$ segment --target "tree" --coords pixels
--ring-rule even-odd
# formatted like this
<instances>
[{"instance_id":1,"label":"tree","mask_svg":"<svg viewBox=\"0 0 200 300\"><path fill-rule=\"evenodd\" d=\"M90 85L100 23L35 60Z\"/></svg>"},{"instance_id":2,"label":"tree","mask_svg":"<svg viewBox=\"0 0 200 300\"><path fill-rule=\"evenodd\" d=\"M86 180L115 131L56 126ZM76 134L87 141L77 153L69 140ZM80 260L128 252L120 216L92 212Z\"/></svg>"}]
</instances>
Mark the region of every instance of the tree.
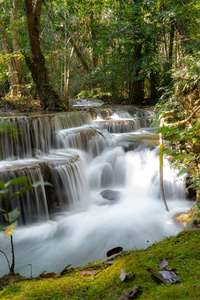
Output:
<instances>
[{"instance_id":1,"label":"tree","mask_svg":"<svg viewBox=\"0 0 200 300\"><path fill-rule=\"evenodd\" d=\"M31 0L25 0L26 14L30 45L31 48L32 60L28 55L23 52L26 62L32 74L33 79L36 86L37 95L39 98L43 109L48 110L66 109L59 96L54 90L50 81L45 63L45 59L42 53L40 43L40 21L42 6L42 0L35 0L34 2Z\"/></svg>"},{"instance_id":2,"label":"tree","mask_svg":"<svg viewBox=\"0 0 200 300\"><path fill-rule=\"evenodd\" d=\"M7 98L14 97L21 98L19 97L30 96L30 94L25 81L24 76L22 56L20 52L21 48L20 44L19 35L20 12L21 0L13 0L11 4L11 1L10 1L4 5L4 13L1 14L2 19L1 26L2 29L1 34L1 45L4 52L4 59L7 64L8 68L8 72L10 83L10 89ZM8 31L9 27L11 29Z\"/></svg>"}]
</instances>

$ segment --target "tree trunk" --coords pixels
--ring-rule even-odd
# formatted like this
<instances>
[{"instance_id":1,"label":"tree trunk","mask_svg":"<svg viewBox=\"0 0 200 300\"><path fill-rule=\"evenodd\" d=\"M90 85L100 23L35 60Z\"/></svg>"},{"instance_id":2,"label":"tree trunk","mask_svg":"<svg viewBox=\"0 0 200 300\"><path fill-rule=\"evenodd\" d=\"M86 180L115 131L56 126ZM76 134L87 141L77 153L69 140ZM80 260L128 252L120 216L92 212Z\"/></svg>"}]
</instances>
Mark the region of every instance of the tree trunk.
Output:
<instances>
[{"instance_id":1,"label":"tree trunk","mask_svg":"<svg viewBox=\"0 0 200 300\"><path fill-rule=\"evenodd\" d=\"M139 79L141 70L140 62L139 62L142 56L142 45L143 44L139 43L135 45L134 58L135 69L134 72L133 76L134 76L131 80L129 86L129 98L130 104L142 104L144 99L144 82L143 78Z\"/></svg>"},{"instance_id":2,"label":"tree trunk","mask_svg":"<svg viewBox=\"0 0 200 300\"><path fill-rule=\"evenodd\" d=\"M95 43L94 40L95 42L97 38L96 35L96 31L94 18L94 14L92 13L90 16L91 33L91 39L92 43L94 43ZM96 52L95 45L93 44L92 48L92 56L93 68L97 68L98 66L98 56Z\"/></svg>"},{"instance_id":3,"label":"tree trunk","mask_svg":"<svg viewBox=\"0 0 200 300\"><path fill-rule=\"evenodd\" d=\"M10 87L9 96L14 97L28 96L30 95L28 90L26 86L25 80L23 74L23 64L21 59L20 58L20 49L21 49L19 41L19 33L18 26L19 18L20 4L20 0L14 0L12 9L11 14L10 23L11 33L10 31L11 37L11 44L13 45L9 45L6 39L6 36L1 42L3 50L5 54L12 55L12 53L14 53L13 57L9 56L12 58L7 59L10 83Z\"/></svg>"},{"instance_id":4,"label":"tree trunk","mask_svg":"<svg viewBox=\"0 0 200 300\"><path fill-rule=\"evenodd\" d=\"M157 80L155 79L157 79L156 74L154 71L151 71L150 76L150 96L152 103L152 104L156 104L158 99L157 91L156 88L156 84Z\"/></svg>"},{"instance_id":5,"label":"tree trunk","mask_svg":"<svg viewBox=\"0 0 200 300\"><path fill-rule=\"evenodd\" d=\"M42 4L42 0L36 0L33 7L32 0L25 0L26 11L29 36L30 43L32 55L32 61L28 56L24 54L25 59L28 66L32 74L33 79L36 85L37 94L40 100L41 105L43 109L48 110L64 109L65 107L61 102L61 100L57 93L54 91L49 79L47 72L47 69L45 65L45 59L41 51L40 42L39 32L40 26L40 19Z\"/></svg>"},{"instance_id":6,"label":"tree trunk","mask_svg":"<svg viewBox=\"0 0 200 300\"><path fill-rule=\"evenodd\" d=\"M169 45L168 56L167 61L165 65L165 71L164 69L165 74L164 85L168 85L170 84L172 80L171 76L171 72L173 64L173 48L174 44L175 30L175 25L174 20L171 21L170 36Z\"/></svg>"}]
</instances>

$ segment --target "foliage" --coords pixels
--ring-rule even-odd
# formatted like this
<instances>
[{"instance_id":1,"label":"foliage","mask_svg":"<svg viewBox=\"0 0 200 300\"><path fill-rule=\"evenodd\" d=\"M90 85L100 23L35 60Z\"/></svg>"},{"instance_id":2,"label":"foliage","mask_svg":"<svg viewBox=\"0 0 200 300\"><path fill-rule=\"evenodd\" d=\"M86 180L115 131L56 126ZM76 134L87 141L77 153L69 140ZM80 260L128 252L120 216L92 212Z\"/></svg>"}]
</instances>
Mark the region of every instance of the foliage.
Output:
<instances>
[{"instance_id":1,"label":"foliage","mask_svg":"<svg viewBox=\"0 0 200 300\"><path fill-rule=\"evenodd\" d=\"M102 92L100 88L95 88L91 90L85 90L81 91L78 95L77 93L77 99L86 99L84 98L88 99L90 98L103 99L107 99L112 97L111 93L106 92Z\"/></svg>"},{"instance_id":2,"label":"foliage","mask_svg":"<svg viewBox=\"0 0 200 300\"><path fill-rule=\"evenodd\" d=\"M185 230L174 237L170 237L161 242L153 244L146 250L140 250L121 252L111 265L106 264L102 264L94 266L89 265L84 267L75 268L68 270L67 274L59 278L51 279L36 279L12 284L0 292L0 299L11 299L15 300L24 298L32 300L37 299L70 299L74 300L79 299L107 299L111 300L118 299L123 292L131 289L137 284L142 286L141 292L137 294L137 299L185 299L198 299L200 291L199 277L200 275L200 267L198 261L200 253L199 245L200 229L191 229ZM164 258L169 262L169 269L176 269L181 280L178 284L166 285L154 279L151 274L146 269L151 268L159 271L158 262ZM119 279L122 267L126 273L132 272L124 282ZM91 275L82 276L84 270L92 270Z\"/></svg>"},{"instance_id":3,"label":"foliage","mask_svg":"<svg viewBox=\"0 0 200 300\"><path fill-rule=\"evenodd\" d=\"M186 120L191 115L193 111L199 107L199 95L200 91L199 89L200 75L199 52L195 52L193 55L189 54L185 55L184 59L181 60L179 67L173 70L173 82L174 84L173 89L166 88L154 110L155 114L152 120L152 126L158 126L159 120L159 116L164 112L172 112L167 119L168 126L160 128L159 132L165 135L165 152L168 156L172 164L179 169L179 173L180 175L185 173L187 177L187 187L186 191L189 192L191 189L197 191L197 206L200 205L198 198L198 192L200 189L200 172L199 168L200 164L200 154L199 156L200 138L199 111L189 120L183 124L182 120ZM176 122L176 126L172 125Z\"/></svg>"}]
</instances>

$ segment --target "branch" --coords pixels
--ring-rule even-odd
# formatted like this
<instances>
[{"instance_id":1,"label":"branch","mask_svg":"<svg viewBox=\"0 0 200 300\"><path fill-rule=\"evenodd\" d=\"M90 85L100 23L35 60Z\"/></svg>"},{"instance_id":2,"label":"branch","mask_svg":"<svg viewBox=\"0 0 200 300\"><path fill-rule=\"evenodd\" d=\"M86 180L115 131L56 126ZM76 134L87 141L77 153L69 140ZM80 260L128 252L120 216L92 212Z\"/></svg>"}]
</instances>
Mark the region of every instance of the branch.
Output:
<instances>
[{"instance_id":1,"label":"branch","mask_svg":"<svg viewBox=\"0 0 200 300\"><path fill-rule=\"evenodd\" d=\"M7 256L4 251L0 250L0 254L1 252L5 257L10 271L10 264Z\"/></svg>"},{"instance_id":2,"label":"branch","mask_svg":"<svg viewBox=\"0 0 200 300\"><path fill-rule=\"evenodd\" d=\"M162 126L169 127L174 127L179 126L188 122L195 114L200 108L200 105L197 107L196 108L187 119L183 120L173 123L167 123L166 121L166 117L167 117L174 114L175 111L174 110L172 111L164 112L164 113L160 115L159 120L160 118L160 127L164 127Z\"/></svg>"}]
</instances>

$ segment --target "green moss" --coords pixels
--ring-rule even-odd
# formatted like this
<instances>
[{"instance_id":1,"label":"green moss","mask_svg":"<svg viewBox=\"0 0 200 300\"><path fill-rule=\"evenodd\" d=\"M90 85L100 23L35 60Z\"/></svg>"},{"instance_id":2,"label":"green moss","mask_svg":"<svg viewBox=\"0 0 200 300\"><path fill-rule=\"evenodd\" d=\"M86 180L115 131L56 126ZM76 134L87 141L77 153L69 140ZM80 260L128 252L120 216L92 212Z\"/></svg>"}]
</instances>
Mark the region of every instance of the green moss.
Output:
<instances>
[{"instance_id":1,"label":"green moss","mask_svg":"<svg viewBox=\"0 0 200 300\"><path fill-rule=\"evenodd\" d=\"M190 229L182 232L174 237L170 237L161 242L154 244L146 250L139 250L122 252L115 260L115 263L111 266L103 264L85 267L85 270L95 270L97 274L90 276L81 276L84 267L69 270L67 275L59 278L28 281L14 284L9 286L0 292L0 299L11 299L15 300L20 299L42 300L49 299L68 299L72 300L85 299L93 299L97 300L104 299L115 300L119 298L123 291L130 290L137 284L142 286L141 291L137 294L137 299L200 299L200 266L199 262L200 252L199 242L200 236L200 229ZM158 262L164 257L169 263L169 268L176 268L179 272L178 276L182 279L179 283L174 285L165 285L153 277L146 269L149 267L159 272ZM119 278L122 266L126 273L131 272L128 276L127 280L123 282Z\"/></svg>"}]
</instances>

